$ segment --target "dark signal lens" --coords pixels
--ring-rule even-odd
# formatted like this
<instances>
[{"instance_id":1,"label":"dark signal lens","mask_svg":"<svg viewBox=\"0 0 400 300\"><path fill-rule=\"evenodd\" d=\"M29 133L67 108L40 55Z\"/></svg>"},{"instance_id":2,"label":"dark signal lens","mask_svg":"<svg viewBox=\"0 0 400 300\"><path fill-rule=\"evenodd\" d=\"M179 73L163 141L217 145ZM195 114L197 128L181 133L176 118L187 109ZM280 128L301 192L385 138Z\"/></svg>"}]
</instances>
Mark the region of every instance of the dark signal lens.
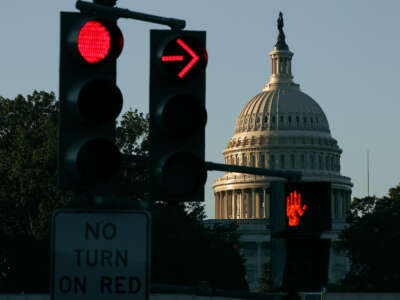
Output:
<instances>
[{"instance_id":1,"label":"dark signal lens","mask_svg":"<svg viewBox=\"0 0 400 300\"><path fill-rule=\"evenodd\" d=\"M81 180L87 183L101 182L106 181L113 177L117 172L120 167L121 161L121 155L116 145L113 143L105 139L96 139L88 142L81 148L76 159L76 167Z\"/></svg>"},{"instance_id":2,"label":"dark signal lens","mask_svg":"<svg viewBox=\"0 0 400 300\"><path fill-rule=\"evenodd\" d=\"M204 163L202 160L190 153L184 152L179 152L171 155L165 162L162 168L160 176L161 183L165 190L170 195L180 196L189 195L197 190L204 185L207 179L207 171Z\"/></svg>"},{"instance_id":3,"label":"dark signal lens","mask_svg":"<svg viewBox=\"0 0 400 300\"><path fill-rule=\"evenodd\" d=\"M78 36L78 48L79 52L85 61L91 64L98 63L109 58L114 59L118 57L122 50L123 46L123 37L121 32L117 26L112 23L94 20L92 20L85 23L81 29Z\"/></svg>"},{"instance_id":4,"label":"dark signal lens","mask_svg":"<svg viewBox=\"0 0 400 300\"><path fill-rule=\"evenodd\" d=\"M108 80L93 80L86 84L80 91L78 98L78 106L80 114L87 120L92 123L99 124L105 123L114 120L120 114L123 104L123 97L119 88L112 82Z\"/></svg>"},{"instance_id":5,"label":"dark signal lens","mask_svg":"<svg viewBox=\"0 0 400 300\"><path fill-rule=\"evenodd\" d=\"M207 122L207 112L203 104L196 98L188 94L178 94L171 98L166 104L162 112L162 126L170 137L186 137L195 134L199 130L204 128Z\"/></svg>"}]
</instances>

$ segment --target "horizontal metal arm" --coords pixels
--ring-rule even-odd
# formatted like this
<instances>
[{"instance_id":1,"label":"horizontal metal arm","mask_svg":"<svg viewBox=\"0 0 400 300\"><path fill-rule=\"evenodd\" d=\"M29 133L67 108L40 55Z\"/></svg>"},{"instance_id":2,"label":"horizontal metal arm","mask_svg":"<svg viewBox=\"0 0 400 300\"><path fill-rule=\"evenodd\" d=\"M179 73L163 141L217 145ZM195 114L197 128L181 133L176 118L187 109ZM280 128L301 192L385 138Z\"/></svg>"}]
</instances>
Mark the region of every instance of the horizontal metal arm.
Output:
<instances>
[{"instance_id":1,"label":"horizontal metal arm","mask_svg":"<svg viewBox=\"0 0 400 300\"><path fill-rule=\"evenodd\" d=\"M101 5L78 0L76 3L76 8L82 12L91 15L108 15L115 18L124 18L133 19L159 24L166 25L176 30L180 30L184 29L186 24L185 20L176 19L172 18L168 18L137 12L132 11L125 9L120 8Z\"/></svg>"},{"instance_id":2,"label":"horizontal metal arm","mask_svg":"<svg viewBox=\"0 0 400 300\"><path fill-rule=\"evenodd\" d=\"M230 172L243 173L266 176L277 177L285 178L291 181L299 181L302 176L302 172L298 171L290 171L274 170L263 168L259 168L242 166L222 164L210 162L205 162L207 170L211 171L215 170L220 171Z\"/></svg>"}]
</instances>

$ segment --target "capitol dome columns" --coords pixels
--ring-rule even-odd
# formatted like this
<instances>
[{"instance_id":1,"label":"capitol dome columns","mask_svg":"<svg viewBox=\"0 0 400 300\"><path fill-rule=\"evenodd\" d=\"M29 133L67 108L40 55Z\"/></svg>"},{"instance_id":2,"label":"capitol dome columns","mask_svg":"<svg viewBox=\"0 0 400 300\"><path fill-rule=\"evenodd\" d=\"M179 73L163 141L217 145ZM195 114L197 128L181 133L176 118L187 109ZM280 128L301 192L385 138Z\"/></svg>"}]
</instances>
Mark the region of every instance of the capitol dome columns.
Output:
<instances>
[{"instance_id":1,"label":"capitol dome columns","mask_svg":"<svg viewBox=\"0 0 400 300\"><path fill-rule=\"evenodd\" d=\"M229 190L219 191L215 193L215 219L248 219L269 218L269 195L264 187L247 187L245 188L238 188Z\"/></svg>"}]
</instances>

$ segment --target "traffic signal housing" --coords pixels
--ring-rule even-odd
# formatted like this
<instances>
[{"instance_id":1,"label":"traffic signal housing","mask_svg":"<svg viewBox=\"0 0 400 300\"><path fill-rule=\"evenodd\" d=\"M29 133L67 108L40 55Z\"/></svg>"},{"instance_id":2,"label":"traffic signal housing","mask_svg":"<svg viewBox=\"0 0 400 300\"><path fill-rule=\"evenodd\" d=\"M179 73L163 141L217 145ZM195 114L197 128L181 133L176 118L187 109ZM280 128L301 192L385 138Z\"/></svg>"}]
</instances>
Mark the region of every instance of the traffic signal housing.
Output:
<instances>
[{"instance_id":1,"label":"traffic signal housing","mask_svg":"<svg viewBox=\"0 0 400 300\"><path fill-rule=\"evenodd\" d=\"M330 239L319 239L322 232L331 229L331 182L271 182L271 214L272 258L273 288L278 289L304 291L320 291L321 287L328 283L328 274L330 243Z\"/></svg>"},{"instance_id":2,"label":"traffic signal housing","mask_svg":"<svg viewBox=\"0 0 400 300\"><path fill-rule=\"evenodd\" d=\"M309 234L318 236L322 232L331 229L331 187L329 182L297 182L295 183L290 182L286 183L285 196L286 210L285 208L287 232L290 236Z\"/></svg>"},{"instance_id":3,"label":"traffic signal housing","mask_svg":"<svg viewBox=\"0 0 400 300\"><path fill-rule=\"evenodd\" d=\"M116 60L122 50L123 44L123 36L116 24L115 20L107 18L93 18L79 13L61 12L60 55L60 73L59 84L60 102L58 132L58 184L60 188L78 191L88 191L105 192L110 189L120 169L121 161L121 155L115 143L115 121L121 111L123 103L122 95L116 84Z\"/></svg>"},{"instance_id":4,"label":"traffic signal housing","mask_svg":"<svg viewBox=\"0 0 400 300\"><path fill-rule=\"evenodd\" d=\"M206 36L205 31L151 30L150 77L150 151L152 187L151 192L153 201L181 202L196 201L204 201L204 186L207 176L207 172L204 161L205 153L205 127L207 120L207 114L205 104L205 70L208 58L205 46Z\"/></svg>"},{"instance_id":5,"label":"traffic signal housing","mask_svg":"<svg viewBox=\"0 0 400 300\"><path fill-rule=\"evenodd\" d=\"M290 238L286 240L286 257L283 280L283 288L286 290L294 289L298 291L309 291L316 292L321 291L321 287L328 285L329 255L331 245L331 241L328 239L306 238L302 239L296 239Z\"/></svg>"}]
</instances>

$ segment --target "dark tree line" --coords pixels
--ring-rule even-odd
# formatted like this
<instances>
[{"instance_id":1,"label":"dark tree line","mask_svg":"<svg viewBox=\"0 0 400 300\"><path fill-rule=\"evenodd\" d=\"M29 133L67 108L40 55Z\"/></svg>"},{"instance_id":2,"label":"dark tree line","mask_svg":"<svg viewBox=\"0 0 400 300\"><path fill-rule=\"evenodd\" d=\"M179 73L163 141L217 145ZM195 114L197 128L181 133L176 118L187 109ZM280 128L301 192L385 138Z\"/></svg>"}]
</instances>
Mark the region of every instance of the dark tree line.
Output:
<instances>
[{"instance_id":1,"label":"dark tree line","mask_svg":"<svg viewBox=\"0 0 400 300\"><path fill-rule=\"evenodd\" d=\"M347 219L349 226L341 233L340 237L341 241L337 245L337 249L347 254L351 261L350 270L345 279L338 284L331 287L331 290L372 292L400 292L400 261L399 257L400 249L400 185L389 189L388 195L380 198L374 196L361 198L354 198L352 202L350 215Z\"/></svg>"},{"instance_id":2,"label":"dark tree line","mask_svg":"<svg viewBox=\"0 0 400 300\"><path fill-rule=\"evenodd\" d=\"M61 191L56 186L57 120L58 102L54 94L34 91L31 95L24 97L20 95L13 99L0 98L0 292L49 292L49 286L51 215L55 208L77 208L80 204L70 191ZM150 203L148 197L149 178L146 163L129 159L131 155L144 156L148 154L148 141L149 117L135 110L129 110L122 117L117 126L115 141L125 156L123 175L117 195L133 201L140 199L148 203L148 208L152 215L152 237L151 272L152 282L157 283L184 285L193 285L206 280L215 288L238 289L247 289L245 278L244 260L236 246L238 242L238 236L234 225L217 226L213 228L205 228L201 222L205 217L204 204L195 203L173 206L162 203ZM81 203L81 208L85 208L86 203Z\"/></svg>"}]
</instances>

